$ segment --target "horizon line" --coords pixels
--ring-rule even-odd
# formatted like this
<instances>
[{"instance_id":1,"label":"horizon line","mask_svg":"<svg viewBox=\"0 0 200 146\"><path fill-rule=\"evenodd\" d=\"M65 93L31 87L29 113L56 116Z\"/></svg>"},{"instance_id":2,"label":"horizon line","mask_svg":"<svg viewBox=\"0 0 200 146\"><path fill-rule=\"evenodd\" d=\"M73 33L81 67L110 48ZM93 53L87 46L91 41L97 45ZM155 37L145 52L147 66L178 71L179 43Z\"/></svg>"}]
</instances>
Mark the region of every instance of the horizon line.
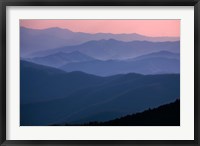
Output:
<instances>
[{"instance_id":1,"label":"horizon line","mask_svg":"<svg viewBox=\"0 0 200 146\"><path fill-rule=\"evenodd\" d=\"M180 36L151 36L138 33L117 33L103 32L92 33L86 32L76 31L78 32L70 30L69 28L57 27L58 26L53 27L41 28L33 28L25 26L20 26L20 28L23 28L37 30L45 30L55 28L62 29L70 31L74 33L79 33L94 34L92 35L97 34L106 34L121 35L126 35L135 34L148 37L157 38L165 37L172 38L179 38L179 42L180 40Z\"/></svg>"}]
</instances>

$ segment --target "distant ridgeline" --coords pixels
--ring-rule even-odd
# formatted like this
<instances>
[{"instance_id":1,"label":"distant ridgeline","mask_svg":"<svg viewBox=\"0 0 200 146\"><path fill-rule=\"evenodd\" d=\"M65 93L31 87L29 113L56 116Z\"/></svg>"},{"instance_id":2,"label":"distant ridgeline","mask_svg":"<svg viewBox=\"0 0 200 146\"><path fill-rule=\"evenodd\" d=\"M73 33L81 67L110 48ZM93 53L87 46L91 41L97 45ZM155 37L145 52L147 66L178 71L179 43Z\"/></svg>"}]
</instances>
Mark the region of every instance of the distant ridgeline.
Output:
<instances>
[{"instance_id":1,"label":"distant ridgeline","mask_svg":"<svg viewBox=\"0 0 200 146\"><path fill-rule=\"evenodd\" d=\"M55 53L58 51L70 52L75 51L81 51L89 55L93 55L97 57L106 58L110 57L115 58L123 57L127 55L135 55L134 52L137 54L143 52L150 53L146 51L154 51L166 50L175 52L180 51L180 46L179 37L151 37L138 34L134 33L130 34L122 34L100 33L93 34L87 33L77 32L73 32L67 29L55 28L43 29L32 29L20 27L20 53L21 57L34 56L38 57L40 55L48 55L51 53Z\"/></svg>"},{"instance_id":2,"label":"distant ridgeline","mask_svg":"<svg viewBox=\"0 0 200 146\"><path fill-rule=\"evenodd\" d=\"M101 122L95 121L83 124L75 125L78 126L180 126L180 101L178 98L175 102L163 105L156 108L146 110L143 112L138 113L121 117L116 119L104 122ZM66 123L64 124L55 124L51 126L75 126Z\"/></svg>"}]
</instances>

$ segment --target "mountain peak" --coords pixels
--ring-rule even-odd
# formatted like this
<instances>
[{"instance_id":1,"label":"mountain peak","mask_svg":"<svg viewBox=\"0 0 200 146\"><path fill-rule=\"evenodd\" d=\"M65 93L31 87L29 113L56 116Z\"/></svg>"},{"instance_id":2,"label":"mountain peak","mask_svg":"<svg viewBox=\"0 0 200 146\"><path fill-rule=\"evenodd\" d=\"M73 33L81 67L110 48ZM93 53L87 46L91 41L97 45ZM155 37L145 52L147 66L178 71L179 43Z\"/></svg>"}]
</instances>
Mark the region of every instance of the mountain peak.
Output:
<instances>
[{"instance_id":1,"label":"mountain peak","mask_svg":"<svg viewBox=\"0 0 200 146\"><path fill-rule=\"evenodd\" d=\"M65 28L55 27L50 27L52 28L47 28L43 30L50 31L64 31L65 33L68 32L74 33L70 30Z\"/></svg>"}]
</instances>

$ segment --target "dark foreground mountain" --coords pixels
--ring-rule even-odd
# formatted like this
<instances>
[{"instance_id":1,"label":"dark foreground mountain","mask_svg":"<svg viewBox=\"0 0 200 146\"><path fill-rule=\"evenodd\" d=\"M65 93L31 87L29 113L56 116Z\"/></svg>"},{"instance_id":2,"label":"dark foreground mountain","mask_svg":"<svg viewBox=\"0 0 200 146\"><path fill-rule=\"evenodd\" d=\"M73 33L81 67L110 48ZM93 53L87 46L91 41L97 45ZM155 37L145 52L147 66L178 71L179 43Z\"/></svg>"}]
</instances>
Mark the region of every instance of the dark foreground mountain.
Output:
<instances>
[{"instance_id":1,"label":"dark foreground mountain","mask_svg":"<svg viewBox=\"0 0 200 146\"><path fill-rule=\"evenodd\" d=\"M109 77L100 77L80 72L72 72L68 73L57 69L31 63L25 61L21 61L20 71L20 126L37 126L57 124L65 122L71 124L75 124L86 123L92 121L97 121L102 122L121 117L132 113L141 112L146 109L156 107L171 102L180 97L180 74L144 75L132 73L128 74L111 76Z\"/></svg>"},{"instance_id":2,"label":"dark foreground mountain","mask_svg":"<svg viewBox=\"0 0 200 146\"><path fill-rule=\"evenodd\" d=\"M45 101L53 100L66 97L67 96L73 92L84 87L90 86L94 86L97 84L104 83L105 80L102 79L96 76L91 75L80 72L75 72L67 73L64 71L50 67L45 66L32 63L31 63L27 61L20 61L20 91L21 89L20 95L20 99L22 104L27 103L31 103Z\"/></svg>"},{"instance_id":3,"label":"dark foreground mountain","mask_svg":"<svg viewBox=\"0 0 200 146\"><path fill-rule=\"evenodd\" d=\"M175 102L163 105L156 108L146 110L142 112L125 116L123 117L108 121L104 122L100 122L96 121L91 122L76 126L180 126L180 101L178 98ZM64 124L55 124L54 126L72 126L74 125Z\"/></svg>"},{"instance_id":4,"label":"dark foreground mountain","mask_svg":"<svg viewBox=\"0 0 200 146\"><path fill-rule=\"evenodd\" d=\"M180 126L180 100L176 100L175 102L169 104L163 105L157 108L145 110L144 112L134 114L123 117L113 120L105 122L91 122L84 125L93 126Z\"/></svg>"}]
</instances>

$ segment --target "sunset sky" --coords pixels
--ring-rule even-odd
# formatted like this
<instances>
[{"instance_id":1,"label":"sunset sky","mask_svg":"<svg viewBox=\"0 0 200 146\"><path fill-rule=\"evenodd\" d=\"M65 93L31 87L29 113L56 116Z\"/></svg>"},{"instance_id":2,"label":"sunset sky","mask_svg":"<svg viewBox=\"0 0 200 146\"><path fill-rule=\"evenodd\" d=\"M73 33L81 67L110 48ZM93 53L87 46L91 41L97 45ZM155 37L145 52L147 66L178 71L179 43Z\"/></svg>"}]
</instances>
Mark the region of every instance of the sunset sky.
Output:
<instances>
[{"instance_id":1,"label":"sunset sky","mask_svg":"<svg viewBox=\"0 0 200 146\"><path fill-rule=\"evenodd\" d=\"M47 28L56 27L65 28L75 32L97 33L111 33L115 34L126 33L130 34L131 33L136 33L148 36L154 36L152 37L163 36L172 36L179 37L180 35L180 20L38 20L34 19L36 20L20 20L20 26L37 29L43 29Z\"/></svg>"}]
</instances>

